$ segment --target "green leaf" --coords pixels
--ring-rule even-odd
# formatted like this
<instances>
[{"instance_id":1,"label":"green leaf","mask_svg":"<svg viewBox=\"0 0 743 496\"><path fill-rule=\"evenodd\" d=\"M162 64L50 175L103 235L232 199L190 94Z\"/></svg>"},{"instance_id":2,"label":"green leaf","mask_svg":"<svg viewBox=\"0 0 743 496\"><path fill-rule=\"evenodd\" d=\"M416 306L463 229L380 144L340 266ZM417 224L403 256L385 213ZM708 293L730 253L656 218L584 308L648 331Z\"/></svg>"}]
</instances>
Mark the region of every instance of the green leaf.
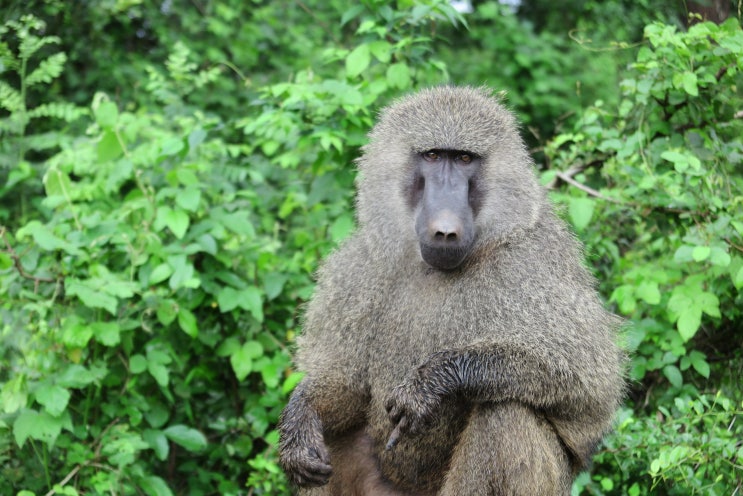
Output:
<instances>
[{"instance_id":1,"label":"green leaf","mask_svg":"<svg viewBox=\"0 0 743 496\"><path fill-rule=\"evenodd\" d=\"M386 76L387 80L391 86L400 89L406 89L410 87L411 83L411 76L409 67L405 63L398 62L389 66L386 72Z\"/></svg>"},{"instance_id":2,"label":"green leaf","mask_svg":"<svg viewBox=\"0 0 743 496\"><path fill-rule=\"evenodd\" d=\"M64 321L61 339L63 344L72 348L84 348L92 337L93 335L93 331L91 327L85 323L75 318L69 318Z\"/></svg>"},{"instance_id":3,"label":"green leaf","mask_svg":"<svg viewBox=\"0 0 743 496\"><path fill-rule=\"evenodd\" d=\"M55 418L45 411L40 413L33 410L24 410L16 419L13 425L13 432L17 445L22 448L26 440L29 438L44 442L50 447L53 446L56 439L59 435L63 426L69 424L70 420L68 415L63 415Z\"/></svg>"},{"instance_id":4,"label":"green leaf","mask_svg":"<svg viewBox=\"0 0 743 496\"><path fill-rule=\"evenodd\" d=\"M666 365L663 369L663 373L672 385L676 387L681 387L683 384L683 380L682 375L679 369L674 365Z\"/></svg>"},{"instance_id":5,"label":"green leaf","mask_svg":"<svg viewBox=\"0 0 743 496\"><path fill-rule=\"evenodd\" d=\"M173 493L164 480L158 476L152 475L148 475L139 479L139 489L145 494L149 496L173 496Z\"/></svg>"},{"instance_id":6,"label":"green leaf","mask_svg":"<svg viewBox=\"0 0 743 496\"><path fill-rule=\"evenodd\" d=\"M187 187L178 193L175 198L176 204L185 210L193 212L197 211L200 203L201 195L201 190L197 187Z\"/></svg>"},{"instance_id":7,"label":"green leaf","mask_svg":"<svg viewBox=\"0 0 743 496\"><path fill-rule=\"evenodd\" d=\"M370 51L379 61L385 64L390 62L393 49L391 44L385 40L377 40L369 44Z\"/></svg>"},{"instance_id":8,"label":"green leaf","mask_svg":"<svg viewBox=\"0 0 743 496\"><path fill-rule=\"evenodd\" d=\"M709 379L710 371L710 367L705 355L697 350L690 351L689 357L692 367L702 376Z\"/></svg>"},{"instance_id":9,"label":"green leaf","mask_svg":"<svg viewBox=\"0 0 743 496\"><path fill-rule=\"evenodd\" d=\"M711 252L711 248L707 246L695 246L692 252L692 259L698 262L706 260L710 256Z\"/></svg>"},{"instance_id":10,"label":"green leaf","mask_svg":"<svg viewBox=\"0 0 743 496\"><path fill-rule=\"evenodd\" d=\"M151 361L147 361L147 367L148 371L158 384L162 387L167 387L169 383L169 371L167 367L159 363Z\"/></svg>"},{"instance_id":11,"label":"green leaf","mask_svg":"<svg viewBox=\"0 0 743 496\"><path fill-rule=\"evenodd\" d=\"M286 274L276 272L272 272L265 275L263 280L265 293L268 300L271 300L280 295L286 282L287 282L289 278Z\"/></svg>"},{"instance_id":12,"label":"green leaf","mask_svg":"<svg viewBox=\"0 0 743 496\"><path fill-rule=\"evenodd\" d=\"M94 335L97 341L105 346L113 347L119 344L120 340L120 328L118 323L114 322L94 322L91 326Z\"/></svg>"},{"instance_id":13,"label":"green leaf","mask_svg":"<svg viewBox=\"0 0 743 496\"><path fill-rule=\"evenodd\" d=\"M233 288L229 287L223 287L217 295L217 302L222 313L225 313L237 308L240 303L240 295L239 291Z\"/></svg>"},{"instance_id":14,"label":"green leaf","mask_svg":"<svg viewBox=\"0 0 743 496\"><path fill-rule=\"evenodd\" d=\"M2 385L2 389L0 391L0 405L4 413L12 413L26 406L28 402L28 398L26 381L24 375L18 374L11 378Z\"/></svg>"},{"instance_id":15,"label":"green leaf","mask_svg":"<svg viewBox=\"0 0 743 496\"><path fill-rule=\"evenodd\" d=\"M716 266L723 267L727 267L731 264L732 260L726 249L716 246L711 248L710 260L711 264Z\"/></svg>"},{"instance_id":16,"label":"green leaf","mask_svg":"<svg viewBox=\"0 0 743 496\"><path fill-rule=\"evenodd\" d=\"M336 219L330 227L331 238L335 244L342 240L346 238L353 230L354 226L354 222L352 216L348 215L342 215Z\"/></svg>"},{"instance_id":17,"label":"green leaf","mask_svg":"<svg viewBox=\"0 0 743 496\"><path fill-rule=\"evenodd\" d=\"M241 381L245 379L245 377L253 371L253 359L257 358L263 355L263 348L261 344L256 341L248 341L231 355L230 362L238 380Z\"/></svg>"},{"instance_id":18,"label":"green leaf","mask_svg":"<svg viewBox=\"0 0 743 496\"><path fill-rule=\"evenodd\" d=\"M169 452L169 444L167 438L163 432L159 430L147 429L142 432L143 439L148 443L155 453L156 457L163 462L167 459Z\"/></svg>"},{"instance_id":19,"label":"green leaf","mask_svg":"<svg viewBox=\"0 0 743 496\"><path fill-rule=\"evenodd\" d=\"M165 263L161 263L152 270L149 277L149 285L155 285L169 278L172 274L174 270L169 264Z\"/></svg>"},{"instance_id":20,"label":"green leaf","mask_svg":"<svg viewBox=\"0 0 743 496\"><path fill-rule=\"evenodd\" d=\"M697 332L701 324L701 310L695 306L691 306L682 310L678 316L677 327L680 335L685 342L690 340Z\"/></svg>"},{"instance_id":21,"label":"green leaf","mask_svg":"<svg viewBox=\"0 0 743 496\"><path fill-rule=\"evenodd\" d=\"M171 323L176 319L178 310L178 306L177 302L171 299L164 299L159 302L156 312L158 320L162 325L167 326Z\"/></svg>"},{"instance_id":22,"label":"green leaf","mask_svg":"<svg viewBox=\"0 0 743 496\"><path fill-rule=\"evenodd\" d=\"M179 308L178 315L178 322L181 329L189 336L193 338L197 337L198 333L198 328L196 318L193 313L189 310L184 308Z\"/></svg>"},{"instance_id":23,"label":"green leaf","mask_svg":"<svg viewBox=\"0 0 743 496\"><path fill-rule=\"evenodd\" d=\"M697 77L695 73L689 71L685 71L681 76L682 86L685 92L692 96L698 96Z\"/></svg>"},{"instance_id":24,"label":"green leaf","mask_svg":"<svg viewBox=\"0 0 743 496\"><path fill-rule=\"evenodd\" d=\"M583 231L590 223L593 213L595 201L589 198L570 198L568 205L568 214L574 227L579 231Z\"/></svg>"},{"instance_id":25,"label":"green leaf","mask_svg":"<svg viewBox=\"0 0 743 496\"><path fill-rule=\"evenodd\" d=\"M301 372L291 372L284 382L282 386L282 391L285 395L290 393L302 379L305 374Z\"/></svg>"},{"instance_id":26,"label":"green leaf","mask_svg":"<svg viewBox=\"0 0 743 496\"><path fill-rule=\"evenodd\" d=\"M742 266L733 274L731 274L731 278L736 289L740 290L743 286L743 266Z\"/></svg>"},{"instance_id":27,"label":"green leaf","mask_svg":"<svg viewBox=\"0 0 743 496\"><path fill-rule=\"evenodd\" d=\"M8 269L13 266L13 259L7 254L3 252L0 252L0 271L3 271Z\"/></svg>"},{"instance_id":28,"label":"green leaf","mask_svg":"<svg viewBox=\"0 0 743 496\"><path fill-rule=\"evenodd\" d=\"M134 374L139 374L147 370L147 366L148 364L147 360L143 355L139 354L135 354L130 357L129 364L129 370Z\"/></svg>"},{"instance_id":29,"label":"green leaf","mask_svg":"<svg viewBox=\"0 0 743 496\"><path fill-rule=\"evenodd\" d=\"M659 288L658 283L653 281L642 281L635 289L635 294L638 298L642 299L648 303L648 304L655 305L659 304L661 300L661 296Z\"/></svg>"},{"instance_id":30,"label":"green leaf","mask_svg":"<svg viewBox=\"0 0 743 496\"><path fill-rule=\"evenodd\" d=\"M56 383L61 386L71 388L82 388L94 382L96 379L92 372L83 366L78 364L71 364L60 374L56 378Z\"/></svg>"},{"instance_id":31,"label":"green leaf","mask_svg":"<svg viewBox=\"0 0 743 496\"><path fill-rule=\"evenodd\" d=\"M189 451L196 452L202 451L207 445L207 441L204 435L198 430L182 425L173 425L163 431L166 436L172 441L181 446Z\"/></svg>"},{"instance_id":32,"label":"green leaf","mask_svg":"<svg viewBox=\"0 0 743 496\"><path fill-rule=\"evenodd\" d=\"M115 316L117 307L117 299L111 295L107 294L89 280L81 280L73 278L68 278L65 283L65 289L68 296L77 296L84 305L90 308L103 308L111 314Z\"/></svg>"},{"instance_id":33,"label":"green leaf","mask_svg":"<svg viewBox=\"0 0 743 496\"><path fill-rule=\"evenodd\" d=\"M371 61L370 49L368 44L361 44L354 49L346 58L346 69L347 77L352 78L356 77L362 73L369 65Z\"/></svg>"},{"instance_id":34,"label":"green leaf","mask_svg":"<svg viewBox=\"0 0 743 496\"><path fill-rule=\"evenodd\" d=\"M158 208L155 224L156 228L160 228L163 226L167 226L178 239L182 239L188 229L190 222L189 216L183 210L175 210L167 206L162 206Z\"/></svg>"},{"instance_id":35,"label":"green leaf","mask_svg":"<svg viewBox=\"0 0 743 496\"><path fill-rule=\"evenodd\" d=\"M103 101L94 109L94 113L96 121L103 129L111 129L115 127L118 120L118 109L115 103L108 101Z\"/></svg>"},{"instance_id":36,"label":"green leaf","mask_svg":"<svg viewBox=\"0 0 743 496\"><path fill-rule=\"evenodd\" d=\"M50 197L55 196L59 196L63 197L69 201L70 199L70 193L72 189L72 184L68 175L56 168L50 168L44 176L44 183L46 195Z\"/></svg>"},{"instance_id":37,"label":"green leaf","mask_svg":"<svg viewBox=\"0 0 743 496\"><path fill-rule=\"evenodd\" d=\"M45 384L41 386L34 392L36 400L41 404L48 413L54 417L59 417L66 409L71 395L68 390L57 385Z\"/></svg>"},{"instance_id":38,"label":"green leaf","mask_svg":"<svg viewBox=\"0 0 743 496\"><path fill-rule=\"evenodd\" d=\"M104 164L113 161L122 155L123 151L121 144L115 132L111 131L105 131L97 145L96 149L98 162Z\"/></svg>"}]
</instances>

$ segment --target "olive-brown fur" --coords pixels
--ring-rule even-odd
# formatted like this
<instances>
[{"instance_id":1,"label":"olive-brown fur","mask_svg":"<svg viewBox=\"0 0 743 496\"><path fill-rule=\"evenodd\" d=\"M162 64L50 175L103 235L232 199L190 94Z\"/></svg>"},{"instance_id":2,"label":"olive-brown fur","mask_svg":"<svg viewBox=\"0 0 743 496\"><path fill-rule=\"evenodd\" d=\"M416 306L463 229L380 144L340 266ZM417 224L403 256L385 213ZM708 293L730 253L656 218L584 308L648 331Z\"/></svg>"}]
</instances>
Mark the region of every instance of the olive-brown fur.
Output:
<instances>
[{"instance_id":1,"label":"olive-brown fur","mask_svg":"<svg viewBox=\"0 0 743 496\"><path fill-rule=\"evenodd\" d=\"M358 162L357 230L319 269L316 293L307 309L296 356L297 368L306 373L280 420L282 466L303 495L567 495L577 470L584 468L610 424L623 392L623 354L615 343L619 320L604 309L584 264L580 245L554 212L537 180L513 115L484 89L439 87L402 99L383 111ZM476 237L463 264L451 270L437 270L422 261L409 194L414 157L431 149L465 151L482 160L477 179Z\"/></svg>"}]
</instances>

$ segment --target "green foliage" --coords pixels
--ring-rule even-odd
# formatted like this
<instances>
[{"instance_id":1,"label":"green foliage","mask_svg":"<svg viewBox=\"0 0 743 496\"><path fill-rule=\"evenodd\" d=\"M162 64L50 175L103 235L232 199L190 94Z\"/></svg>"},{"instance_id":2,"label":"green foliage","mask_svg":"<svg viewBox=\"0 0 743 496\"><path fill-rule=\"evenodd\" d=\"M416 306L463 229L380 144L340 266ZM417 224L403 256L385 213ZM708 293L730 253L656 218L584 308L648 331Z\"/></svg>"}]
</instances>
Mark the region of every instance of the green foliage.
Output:
<instances>
[{"instance_id":1,"label":"green foliage","mask_svg":"<svg viewBox=\"0 0 743 496\"><path fill-rule=\"evenodd\" d=\"M635 352L629 377L650 384L666 382L662 393L645 399L651 414L654 408L672 423L663 425L664 436L648 438L634 446L650 459L651 484L647 485L647 466L618 457L601 456L610 474L620 468L629 475L612 486L621 494L641 494L662 482L672 494L725 494L741 483L741 464L737 451L716 446L726 428L739 440L741 433L734 420L741 410L732 405L742 399L740 388L727 383L719 400L724 407L720 412L700 392L708 391L707 381L725 374L725 367L711 367L713 361L740 359L740 350L729 356L718 344L740 340L743 276L743 177L740 172L743 155L741 110L743 103L743 30L734 18L721 25L697 23L686 32L656 22L644 29L647 40L621 84L622 98L617 106L598 104L584 113L574 132L557 136L546 151L551 165L543 174L544 183L569 185L553 195L567 206L568 217L585 239L612 301L631 321L626 337L629 350ZM640 433L655 432L656 421L631 419L611 438L610 446L622 447ZM684 449L670 438L682 428L702 431L712 417L715 433ZM673 401L679 413L671 414L666 402ZM606 220L588 225L586 219L595 216Z\"/></svg>"},{"instance_id":2,"label":"green foliage","mask_svg":"<svg viewBox=\"0 0 743 496\"><path fill-rule=\"evenodd\" d=\"M574 129L549 141L543 178L582 238L610 305L629 318L626 345L633 353L631 402L589 474L582 474L573 492L593 494L730 494L742 483L740 349L743 228L741 199L743 39L739 23L698 24L683 33L672 24L650 23L639 51L592 50L629 44L637 27L656 15L649 2L577 2L568 16L541 0L514 16L494 2L476 2L476 14L463 19L445 0L363 1L243 2L239 0L209 0L175 8L170 2L29 0L11 1L0 34L0 494L289 494L276 458L277 416L301 375L291 369L290 353L319 260L353 230L353 164L377 109L399 94L444 81L484 83L509 91L509 98L542 142L573 113L579 117ZM634 63L620 75L623 59L633 55Z\"/></svg>"},{"instance_id":3,"label":"green foliage","mask_svg":"<svg viewBox=\"0 0 743 496\"><path fill-rule=\"evenodd\" d=\"M247 483L250 494L286 494L289 489L276 461L274 424L299 374L291 373L288 346L296 333L297 307L310 296L317 261L352 230L353 159L371 123L371 109L401 90L445 76L444 67L429 57L431 23L457 19L447 2L435 1L398 10L372 3L335 21L354 28L355 49L334 45L322 52L322 70L301 69L291 80L260 87L253 102L228 121L192 106L194 95L216 83L221 74L212 68L200 69L186 44L175 44L163 67L144 67L148 107L122 106L100 91L93 97L91 107L74 115L85 128L64 128L54 124L55 112L28 111L22 87L52 84L64 71L64 56L39 54L36 71L24 70L36 52L22 47L58 43L58 38L37 36L43 25L34 17L8 23L2 34L15 36L16 44L3 40L4 66L14 71L21 91L4 82L3 106L10 139L2 141L12 182L3 191L4 224L0 225L0 305L0 494L62 492L68 493L243 494ZM33 117L52 130L54 142L40 147L27 125Z\"/></svg>"}]
</instances>

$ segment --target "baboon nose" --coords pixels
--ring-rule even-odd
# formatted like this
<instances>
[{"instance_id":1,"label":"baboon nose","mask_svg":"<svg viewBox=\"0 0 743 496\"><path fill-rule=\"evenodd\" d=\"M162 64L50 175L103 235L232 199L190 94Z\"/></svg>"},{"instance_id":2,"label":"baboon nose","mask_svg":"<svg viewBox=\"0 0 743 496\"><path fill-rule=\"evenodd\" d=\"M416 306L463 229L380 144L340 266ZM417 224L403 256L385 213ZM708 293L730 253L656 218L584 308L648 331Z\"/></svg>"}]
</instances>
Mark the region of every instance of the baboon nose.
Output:
<instances>
[{"instance_id":1,"label":"baboon nose","mask_svg":"<svg viewBox=\"0 0 743 496\"><path fill-rule=\"evenodd\" d=\"M461 238L463 227L461 220L456 215L449 211L443 211L432 220L429 225L429 232L433 241L437 243L451 244L455 243Z\"/></svg>"}]
</instances>

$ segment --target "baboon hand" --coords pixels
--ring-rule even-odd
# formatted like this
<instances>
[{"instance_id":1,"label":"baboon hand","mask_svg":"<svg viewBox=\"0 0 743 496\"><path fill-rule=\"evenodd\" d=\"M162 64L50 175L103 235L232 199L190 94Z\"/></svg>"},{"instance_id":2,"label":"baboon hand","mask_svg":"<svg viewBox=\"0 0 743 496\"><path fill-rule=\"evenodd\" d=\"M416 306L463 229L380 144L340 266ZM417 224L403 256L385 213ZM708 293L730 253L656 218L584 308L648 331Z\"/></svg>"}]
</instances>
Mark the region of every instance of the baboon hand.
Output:
<instances>
[{"instance_id":1,"label":"baboon hand","mask_svg":"<svg viewBox=\"0 0 743 496\"><path fill-rule=\"evenodd\" d=\"M283 447L280 456L280 461L282 466L292 482L297 485L303 487L308 487L321 486L326 484L332 474L332 470L329 453L323 441L310 443L288 447Z\"/></svg>"},{"instance_id":2,"label":"baboon hand","mask_svg":"<svg viewBox=\"0 0 743 496\"><path fill-rule=\"evenodd\" d=\"M441 396L430 391L420 379L407 380L393 389L385 404L386 410L391 421L395 426L386 445L387 450L394 448L402 434L414 434L421 431L430 421L437 407L441 401Z\"/></svg>"}]
</instances>

